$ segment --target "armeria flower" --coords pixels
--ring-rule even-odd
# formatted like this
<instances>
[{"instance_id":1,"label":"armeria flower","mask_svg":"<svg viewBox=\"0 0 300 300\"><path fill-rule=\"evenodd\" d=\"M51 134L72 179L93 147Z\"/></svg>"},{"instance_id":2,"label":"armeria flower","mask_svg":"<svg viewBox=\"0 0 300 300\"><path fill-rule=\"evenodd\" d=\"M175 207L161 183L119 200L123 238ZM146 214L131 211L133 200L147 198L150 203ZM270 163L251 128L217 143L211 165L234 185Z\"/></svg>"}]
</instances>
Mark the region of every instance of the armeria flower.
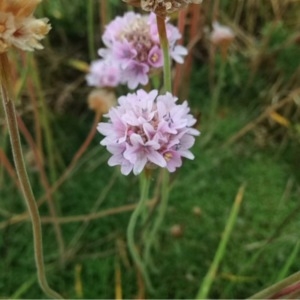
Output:
<instances>
[{"instance_id":1,"label":"armeria flower","mask_svg":"<svg viewBox=\"0 0 300 300\"><path fill-rule=\"evenodd\" d=\"M203 1L201 0L122 0L125 2L134 6L141 7L146 11L150 11L162 16L166 16L166 15L174 12L179 10L192 3L199 4Z\"/></svg>"},{"instance_id":2,"label":"armeria flower","mask_svg":"<svg viewBox=\"0 0 300 300\"><path fill-rule=\"evenodd\" d=\"M216 46L220 48L222 57L226 59L229 46L233 41L235 37L234 33L231 28L221 25L217 22L213 22L213 31L211 32L210 39L212 43Z\"/></svg>"},{"instance_id":3,"label":"armeria flower","mask_svg":"<svg viewBox=\"0 0 300 300\"><path fill-rule=\"evenodd\" d=\"M199 131L191 127L196 123L196 119L190 114L190 110L186 101L181 104L176 104L177 99L169 93L158 96L158 91L154 90L148 93L143 90L138 90L137 92L123 96L118 99L118 106L110 109L109 113L105 116L109 118L109 123L99 123L98 127L98 131L105 136L100 144L106 147L112 155L107 163L111 166L121 165L121 171L124 175L128 175L132 171L136 175L142 172L144 168L152 168L156 166L166 168L171 172L173 172L182 165L182 156L190 159L194 159L194 155L189 150L193 145L195 141L195 136L200 135Z\"/></svg>"},{"instance_id":4,"label":"armeria flower","mask_svg":"<svg viewBox=\"0 0 300 300\"><path fill-rule=\"evenodd\" d=\"M225 43L231 43L233 40L235 36L231 28L221 25L217 22L213 22L213 30L210 37L212 43L219 46Z\"/></svg>"},{"instance_id":5,"label":"armeria flower","mask_svg":"<svg viewBox=\"0 0 300 300\"><path fill-rule=\"evenodd\" d=\"M40 19L36 19L33 15L34 11L41 0L0 0L0 53L6 52L11 47L15 47L23 50L32 51L35 49L41 49L44 47L38 42L44 38L51 28L46 18Z\"/></svg>"},{"instance_id":6,"label":"armeria flower","mask_svg":"<svg viewBox=\"0 0 300 300\"><path fill-rule=\"evenodd\" d=\"M127 84L130 89L135 89L139 84L146 85L149 80L149 74L155 70L163 66L163 55L160 45L155 14L146 15L142 15L131 12L127 12L123 17L118 17L108 24L102 38L106 48L102 48L98 52L102 59L92 63L89 75L87 76L88 84L101 87L106 86L116 86L121 83ZM181 35L176 27L168 23L166 27L170 46L170 55L177 63L183 63L183 58L187 53L187 49L175 43L181 38ZM107 81L107 77L115 79Z\"/></svg>"}]
</instances>

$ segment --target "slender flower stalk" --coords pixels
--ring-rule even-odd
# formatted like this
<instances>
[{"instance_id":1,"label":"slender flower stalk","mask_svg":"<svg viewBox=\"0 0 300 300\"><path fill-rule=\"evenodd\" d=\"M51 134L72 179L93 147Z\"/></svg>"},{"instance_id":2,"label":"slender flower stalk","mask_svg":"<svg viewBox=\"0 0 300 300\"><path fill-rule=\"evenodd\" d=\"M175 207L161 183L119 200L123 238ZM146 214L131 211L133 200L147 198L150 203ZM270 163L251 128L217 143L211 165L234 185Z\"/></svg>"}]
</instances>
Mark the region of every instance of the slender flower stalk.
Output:
<instances>
[{"instance_id":1,"label":"slender flower stalk","mask_svg":"<svg viewBox=\"0 0 300 300\"><path fill-rule=\"evenodd\" d=\"M16 170L23 194L25 200L31 217L33 230L35 259L38 274L38 279L40 286L46 295L51 298L62 299L62 296L50 288L47 281L45 271L42 242L42 235L41 224L38 209L31 187L26 170L21 145L17 123L14 104L11 97L12 93L10 82L10 68L8 58L6 53L0 53L0 70L1 88L2 102L7 122L7 126L9 131L11 144Z\"/></svg>"},{"instance_id":2,"label":"slender flower stalk","mask_svg":"<svg viewBox=\"0 0 300 300\"><path fill-rule=\"evenodd\" d=\"M43 93L37 66L33 55L27 55L27 60L28 70L32 76L28 81L28 90L33 108L37 142L34 141L31 135L20 117L17 119L20 130L21 131L32 150L35 158L36 164L41 176L41 181L46 193L47 204L48 204L50 215L55 218L57 215L57 210L58 204L52 196L50 192L51 187L50 183L54 181L56 177L55 157L52 132L48 116L49 115ZM65 246L62 231L59 224L55 221L54 226L54 230L58 246L60 265L62 268L65 264L64 259ZM47 177L44 167L44 157L42 143L42 126L45 132L46 148L48 157L50 176L51 181ZM38 107L41 106L42 112L40 115Z\"/></svg>"},{"instance_id":3,"label":"slender flower stalk","mask_svg":"<svg viewBox=\"0 0 300 300\"><path fill-rule=\"evenodd\" d=\"M129 249L133 259L140 272L141 272L145 280L147 287L150 292L154 290L151 282L143 262L136 248L134 238L134 233L136 226L138 218L141 214L145 206L145 204L148 198L150 182L149 177L148 179L145 171L140 176L141 191L140 198L138 205L132 214L129 223L127 230L127 240Z\"/></svg>"},{"instance_id":4,"label":"slender flower stalk","mask_svg":"<svg viewBox=\"0 0 300 300\"><path fill-rule=\"evenodd\" d=\"M147 264L150 260L150 253L152 245L155 239L156 234L160 227L164 219L165 213L166 213L169 196L169 172L166 170L162 170L162 178L163 176L162 185L162 191L161 202L158 209L158 214L155 220L151 231L150 232L145 248L145 261ZM164 88L166 92L171 92L172 88L171 67L170 55L169 50L169 45L166 28L165 17L157 15L157 25L161 46L163 52Z\"/></svg>"},{"instance_id":5,"label":"slender flower stalk","mask_svg":"<svg viewBox=\"0 0 300 300\"><path fill-rule=\"evenodd\" d=\"M45 134L45 144L48 158L50 175L50 183L52 183L56 180L57 176L57 172L56 168L55 159L56 150L53 135L51 128L49 111L47 106L46 101L43 90L42 85L40 74L39 74L36 61L32 55L30 63L31 67L30 71L31 71L33 82L35 86L38 100L38 104L39 104L41 108L40 121ZM57 201L56 205L60 204Z\"/></svg>"},{"instance_id":6,"label":"slender flower stalk","mask_svg":"<svg viewBox=\"0 0 300 300\"><path fill-rule=\"evenodd\" d=\"M163 61L164 81L164 88L166 92L171 92L172 88L172 87L171 80L172 82L171 73L171 65L169 49L169 44L166 29L165 17L160 17L162 16L157 15L157 24L158 30L161 46L163 53Z\"/></svg>"},{"instance_id":7,"label":"slender flower stalk","mask_svg":"<svg viewBox=\"0 0 300 300\"><path fill-rule=\"evenodd\" d=\"M99 18L101 22L101 32L104 32L106 24L108 24L108 22L110 19L110 3L107 1L99 0L99 10L100 8L99 14Z\"/></svg>"},{"instance_id":8,"label":"slender flower stalk","mask_svg":"<svg viewBox=\"0 0 300 300\"><path fill-rule=\"evenodd\" d=\"M43 164L44 163L43 150L42 152L43 145L42 147L43 142L43 138L41 122L38 108L39 106L38 102L38 98L35 92L33 82L30 77L27 82L27 87L31 104L33 108L34 125L35 139L40 158ZM29 56L26 56L26 60L24 63L27 68L27 73L24 75L26 76L28 72L30 63L28 61ZM15 99L18 99L17 95Z\"/></svg>"},{"instance_id":9,"label":"slender flower stalk","mask_svg":"<svg viewBox=\"0 0 300 300\"><path fill-rule=\"evenodd\" d=\"M62 268L65 264L64 255L65 250L63 237L61 229L59 224L57 221L57 215L55 207L54 200L50 192L51 187L46 174L43 164L41 155L29 131L26 127L21 117L17 115L17 122L21 132L24 136L27 142L34 154L35 160L36 160L36 164L40 174L42 184L46 193L47 201L48 206L51 217L55 220L53 225L56 238L58 244L60 259L60 265Z\"/></svg>"},{"instance_id":10,"label":"slender flower stalk","mask_svg":"<svg viewBox=\"0 0 300 300\"><path fill-rule=\"evenodd\" d=\"M20 0L16 1L6 0L0 0L1 25L0 38L0 77L1 81L0 85L3 107L5 114L17 175L20 183L21 189L31 217L33 229L34 249L38 280L41 288L49 297L57 299L62 297L50 288L46 278L43 254L42 235L41 225L38 208L33 194L25 166L21 145L16 115L14 104L12 100L12 94L10 67L6 52L13 47L21 50L30 51L37 49L44 49L40 42L52 27L48 23L48 19L36 19L33 14L37 6L42 0Z\"/></svg>"},{"instance_id":11,"label":"slender flower stalk","mask_svg":"<svg viewBox=\"0 0 300 300\"><path fill-rule=\"evenodd\" d=\"M281 281L263 290L248 298L249 300L252 299L276 299L284 297L287 294L287 288L291 286L300 282L300 272L297 272L288 277ZM281 294L284 290L286 294L282 293L284 294L279 295L280 292ZM278 296L275 298L276 294ZM297 298L292 298L295 299Z\"/></svg>"},{"instance_id":12,"label":"slender flower stalk","mask_svg":"<svg viewBox=\"0 0 300 300\"><path fill-rule=\"evenodd\" d=\"M211 100L210 109L209 115L208 132L202 141L202 146L204 146L208 144L215 133L216 117L219 104L221 92L224 85L225 78L226 64L227 66L226 61L222 59L220 65L217 82L215 87L212 92Z\"/></svg>"},{"instance_id":13,"label":"slender flower stalk","mask_svg":"<svg viewBox=\"0 0 300 300\"><path fill-rule=\"evenodd\" d=\"M233 41L235 36L232 30L228 27L220 25L218 22L213 22L213 30L210 37L211 43L216 47L220 48L222 58L220 67L219 71L219 75L217 85L213 92L212 97L210 116L210 123L212 128L215 121L216 112L218 105L219 99L221 94L222 88L224 84L226 65L228 53L228 49L230 45Z\"/></svg>"},{"instance_id":14,"label":"slender flower stalk","mask_svg":"<svg viewBox=\"0 0 300 300\"><path fill-rule=\"evenodd\" d=\"M218 77L217 85L214 89L212 95L210 112L209 119L211 127L215 124L215 120L216 114L218 107L220 97L222 89L224 85L225 74L226 68L226 61L222 60L220 66ZM210 129L213 130L213 128Z\"/></svg>"},{"instance_id":15,"label":"slender flower stalk","mask_svg":"<svg viewBox=\"0 0 300 300\"><path fill-rule=\"evenodd\" d=\"M173 93L177 95L179 94L180 87L182 82L182 72L185 71L185 67L187 62L186 60L183 65L176 64L175 75L173 81ZM177 24L178 28L181 33L184 33L187 20L188 11L187 9L185 10L181 10L178 15L178 20ZM178 43L181 44L183 44L183 36L179 41ZM190 55L190 54L187 55L187 61ZM197 31L199 30L197 27ZM194 18L191 19L194 20Z\"/></svg>"},{"instance_id":16,"label":"slender flower stalk","mask_svg":"<svg viewBox=\"0 0 300 300\"><path fill-rule=\"evenodd\" d=\"M209 127L207 131L208 133L203 140L202 146L204 146L210 141L214 134L216 125L216 117L220 99L221 93L224 86L225 81L226 69L228 57L228 51L229 47L233 41L235 36L233 32L229 27L220 25L218 22L214 22L212 26L213 26L213 31L211 32L210 39L212 46L212 55L214 55L216 48L219 48L221 53L221 59L220 66L218 72L218 76L216 86L213 86L212 93L210 110L209 115L209 121L208 125ZM213 78L214 71L212 70L211 74Z\"/></svg>"},{"instance_id":17,"label":"slender flower stalk","mask_svg":"<svg viewBox=\"0 0 300 300\"><path fill-rule=\"evenodd\" d=\"M162 170L162 183L161 202L159 205L158 210L158 214L155 220L152 228L148 236L147 236L145 248L144 255L145 264L147 265L150 263L151 259L150 254L151 256L151 248L155 239L157 233L164 219L165 214L167 210L168 205L169 193L169 172L166 170Z\"/></svg>"}]
</instances>

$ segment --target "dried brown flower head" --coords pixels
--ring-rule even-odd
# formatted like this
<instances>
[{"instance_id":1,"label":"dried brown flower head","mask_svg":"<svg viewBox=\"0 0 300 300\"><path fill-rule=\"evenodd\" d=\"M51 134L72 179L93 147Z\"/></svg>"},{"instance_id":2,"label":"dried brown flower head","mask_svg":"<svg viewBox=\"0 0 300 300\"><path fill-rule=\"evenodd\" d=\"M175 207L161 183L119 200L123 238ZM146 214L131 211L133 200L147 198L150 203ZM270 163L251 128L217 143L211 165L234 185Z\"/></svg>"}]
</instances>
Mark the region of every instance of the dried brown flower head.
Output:
<instances>
[{"instance_id":1,"label":"dried brown flower head","mask_svg":"<svg viewBox=\"0 0 300 300\"><path fill-rule=\"evenodd\" d=\"M179 238L183 236L184 232L184 230L183 226L179 224L177 224L173 225L170 229L170 232L171 236L175 238Z\"/></svg>"},{"instance_id":2,"label":"dried brown flower head","mask_svg":"<svg viewBox=\"0 0 300 300\"><path fill-rule=\"evenodd\" d=\"M95 89L89 94L88 99L89 108L92 110L101 114L104 114L108 112L111 107L116 105L117 102L115 93L111 91L104 89Z\"/></svg>"},{"instance_id":3,"label":"dried brown flower head","mask_svg":"<svg viewBox=\"0 0 300 300\"><path fill-rule=\"evenodd\" d=\"M45 18L41 19L36 19L33 14L37 6L42 0L0 0L0 53L6 52L11 47L15 47L23 50L32 51L35 49L42 49L43 47L39 42L49 31L51 27L48 23L48 19Z\"/></svg>"},{"instance_id":4,"label":"dried brown flower head","mask_svg":"<svg viewBox=\"0 0 300 300\"><path fill-rule=\"evenodd\" d=\"M144 10L147 11L156 13L157 15L164 16L179 10L192 3L199 4L203 1L201 0L122 0L125 2L132 5L140 7Z\"/></svg>"}]
</instances>

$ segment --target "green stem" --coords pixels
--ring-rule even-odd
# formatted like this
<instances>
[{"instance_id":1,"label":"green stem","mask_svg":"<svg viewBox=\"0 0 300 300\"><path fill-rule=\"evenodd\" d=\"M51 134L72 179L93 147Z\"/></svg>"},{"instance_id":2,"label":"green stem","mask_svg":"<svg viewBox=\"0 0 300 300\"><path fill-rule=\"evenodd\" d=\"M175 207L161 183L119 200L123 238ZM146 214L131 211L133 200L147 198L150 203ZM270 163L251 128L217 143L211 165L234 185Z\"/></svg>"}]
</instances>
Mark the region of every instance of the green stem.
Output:
<instances>
[{"instance_id":1,"label":"green stem","mask_svg":"<svg viewBox=\"0 0 300 300\"><path fill-rule=\"evenodd\" d=\"M158 30L161 46L163 52L164 64L164 88L166 92L171 92L172 90L172 86L171 79L172 81L171 74L171 63L169 49L169 44L167 36L165 18L157 15L157 24Z\"/></svg>"},{"instance_id":2,"label":"green stem","mask_svg":"<svg viewBox=\"0 0 300 300\"><path fill-rule=\"evenodd\" d=\"M55 148L49 115L49 112L46 105L46 99L45 99L36 62L33 56L31 54L30 59L31 73L33 78L34 84L37 91L38 100L41 107L40 121L41 121L43 128L45 132L45 138L47 154L49 159L50 181L52 183L56 181L57 174L56 170L55 161ZM50 184L47 177L42 165L43 157L42 151L41 147L38 151L34 151L36 145L33 145L33 151L40 157L36 157L38 166L40 166L40 171L45 175L41 176L45 186L46 195L48 200L48 204L50 213L53 217L57 216L57 210L60 211L60 207L59 202L54 199L51 195L50 190ZM54 225L54 229L58 245L59 254L61 266L62 268L64 265L64 256L65 248L63 236L61 229L57 221Z\"/></svg>"},{"instance_id":3,"label":"green stem","mask_svg":"<svg viewBox=\"0 0 300 300\"><path fill-rule=\"evenodd\" d=\"M262 291L257 293L249 298L247 299L268 299L272 296L279 292L285 288L294 284L300 281L300 272L298 272L277 283L267 288Z\"/></svg>"},{"instance_id":4,"label":"green stem","mask_svg":"<svg viewBox=\"0 0 300 300\"><path fill-rule=\"evenodd\" d=\"M219 103L220 96L224 82L225 73L226 65L226 61L222 59L220 69L218 74L218 78L216 86L213 90L212 96L211 98L211 102L209 114L209 119L207 133L202 140L202 146L204 146L210 141L214 134L215 130L216 120L216 116Z\"/></svg>"},{"instance_id":5,"label":"green stem","mask_svg":"<svg viewBox=\"0 0 300 300\"><path fill-rule=\"evenodd\" d=\"M227 223L217 250L212 263L204 279L196 298L199 299L206 299L208 295L220 263L226 251L226 247L238 214L239 210L243 197L245 188L245 184L240 187L231 210Z\"/></svg>"},{"instance_id":6,"label":"green stem","mask_svg":"<svg viewBox=\"0 0 300 300\"><path fill-rule=\"evenodd\" d=\"M296 259L297 259L297 255L299 251L300 247L300 241L298 241L294 247L293 251L291 253L287 259L286 258L286 262L281 270L277 276L277 280L275 281L280 281L284 279L287 275L291 266L294 264Z\"/></svg>"},{"instance_id":7,"label":"green stem","mask_svg":"<svg viewBox=\"0 0 300 300\"><path fill-rule=\"evenodd\" d=\"M162 195L161 202L159 206L158 215L150 232L148 237L146 239L145 251L144 254L146 266L151 260L150 257L151 248L155 239L157 233L164 219L165 214L167 209L169 196L169 172L165 169L161 171L163 172L162 190Z\"/></svg>"},{"instance_id":8,"label":"green stem","mask_svg":"<svg viewBox=\"0 0 300 300\"><path fill-rule=\"evenodd\" d=\"M110 5L109 1L107 1L99 0L99 4L100 8L99 16L101 24L101 32L104 32L106 24L108 24L111 19L111 12Z\"/></svg>"},{"instance_id":9,"label":"green stem","mask_svg":"<svg viewBox=\"0 0 300 300\"><path fill-rule=\"evenodd\" d=\"M221 92L222 88L224 84L224 78L226 66L226 61L222 59L219 71L217 85L214 89L213 92L211 101L210 116L210 125L215 124L215 119L218 106Z\"/></svg>"},{"instance_id":10,"label":"green stem","mask_svg":"<svg viewBox=\"0 0 300 300\"><path fill-rule=\"evenodd\" d=\"M145 176L147 175L143 173L140 175L141 185L141 190L140 199L138 205L132 214L129 223L127 230L127 236L128 246L133 259L140 272L141 272L145 280L147 286L150 291L154 290L152 286L151 282L144 265L140 256L136 248L134 238L134 233L136 226L138 218L140 215L143 209L148 198L149 188L150 184L150 180Z\"/></svg>"},{"instance_id":11,"label":"green stem","mask_svg":"<svg viewBox=\"0 0 300 300\"><path fill-rule=\"evenodd\" d=\"M45 132L45 139L47 151L47 155L49 159L50 179L51 183L55 182L57 177L57 173L55 163L55 156L56 150L52 132L50 124L50 115L49 111L46 106L46 99L45 99L40 78L36 62L33 56L31 56L31 65L32 69L30 69L37 92L39 103L41 107L41 121L43 128Z\"/></svg>"},{"instance_id":12,"label":"green stem","mask_svg":"<svg viewBox=\"0 0 300 300\"><path fill-rule=\"evenodd\" d=\"M3 108L5 112L6 119L9 132L14 161L18 177L25 201L29 211L32 222L34 245L35 260L37 269L37 273L40 286L48 297L58 299L56 298L63 299L60 295L51 289L48 284L45 272L44 259L43 255L42 232L39 213L26 170L23 156L18 128L17 124L16 115L14 104L11 98L10 76L9 73L10 68L8 58L6 53L0 54L1 90Z\"/></svg>"}]
</instances>

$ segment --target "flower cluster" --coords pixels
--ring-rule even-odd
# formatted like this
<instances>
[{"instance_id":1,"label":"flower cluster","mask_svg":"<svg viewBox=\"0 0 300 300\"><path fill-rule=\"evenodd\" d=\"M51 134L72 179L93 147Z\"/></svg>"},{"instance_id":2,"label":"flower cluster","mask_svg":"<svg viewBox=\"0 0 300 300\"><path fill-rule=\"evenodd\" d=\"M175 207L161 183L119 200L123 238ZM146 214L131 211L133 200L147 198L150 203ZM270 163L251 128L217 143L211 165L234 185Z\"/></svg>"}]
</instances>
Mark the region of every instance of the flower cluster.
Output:
<instances>
[{"instance_id":1,"label":"flower cluster","mask_svg":"<svg viewBox=\"0 0 300 300\"><path fill-rule=\"evenodd\" d=\"M173 173L182 163L182 156L192 160L194 156L189 150L193 145L195 141L194 137L200 134L198 130L191 127L197 122L189 112L190 110L186 101L181 104L176 104L177 99L170 94L161 95L155 90L148 93L143 90L136 91L138 92L122 96L118 100L118 106L110 109L106 117L110 118L110 123L99 123L98 127L98 131L106 137L100 142L112 155L108 162L110 166L121 165L121 171L124 175L128 175L132 171L136 175L142 172L144 168L151 168L155 166L166 168Z\"/></svg>"},{"instance_id":2,"label":"flower cluster","mask_svg":"<svg viewBox=\"0 0 300 300\"><path fill-rule=\"evenodd\" d=\"M187 5L192 3L199 4L203 1L201 0L122 0L125 2L132 5L136 6L140 6L146 11L150 11L162 16L166 16L166 15L174 12L179 10L183 8Z\"/></svg>"},{"instance_id":3,"label":"flower cluster","mask_svg":"<svg viewBox=\"0 0 300 300\"><path fill-rule=\"evenodd\" d=\"M44 47L38 42L48 33L51 28L47 19L36 19L33 15L34 11L41 0L0 0L0 53L6 52L12 46L23 50L32 51L35 49L41 49Z\"/></svg>"},{"instance_id":4,"label":"flower cluster","mask_svg":"<svg viewBox=\"0 0 300 300\"><path fill-rule=\"evenodd\" d=\"M108 24L102 38L106 48L102 48L98 52L102 59L93 62L90 68L90 72L87 76L88 85L102 87L114 87L120 84L127 84L130 89L136 89L139 84L146 85L148 82L150 73L163 66L163 56L160 44L155 14L143 15L131 12L127 12L123 17L118 17ZM179 63L183 63L183 56L187 55L187 50L182 46L175 44L181 37L179 30L171 24L167 23L167 36L169 41L170 53L171 58Z\"/></svg>"}]
</instances>

